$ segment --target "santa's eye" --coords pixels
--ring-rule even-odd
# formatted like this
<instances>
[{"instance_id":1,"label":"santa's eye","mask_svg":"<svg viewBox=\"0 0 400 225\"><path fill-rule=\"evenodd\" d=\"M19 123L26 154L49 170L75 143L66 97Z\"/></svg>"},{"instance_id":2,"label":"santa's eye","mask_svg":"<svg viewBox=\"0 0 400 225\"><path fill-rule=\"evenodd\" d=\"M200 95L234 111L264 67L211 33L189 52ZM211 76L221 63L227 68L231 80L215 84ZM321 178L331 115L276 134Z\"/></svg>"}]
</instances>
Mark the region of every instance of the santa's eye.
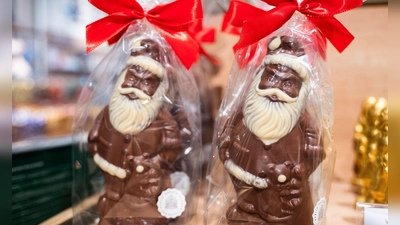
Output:
<instances>
[{"instance_id":1,"label":"santa's eye","mask_svg":"<svg viewBox=\"0 0 400 225\"><path fill-rule=\"evenodd\" d=\"M285 42L282 44L283 48L283 49L292 50L295 48L294 43L292 42Z\"/></svg>"},{"instance_id":2,"label":"santa's eye","mask_svg":"<svg viewBox=\"0 0 400 225\"><path fill-rule=\"evenodd\" d=\"M144 80L143 83L144 85L149 86L151 84L149 80Z\"/></svg>"},{"instance_id":3,"label":"santa's eye","mask_svg":"<svg viewBox=\"0 0 400 225\"><path fill-rule=\"evenodd\" d=\"M275 82L276 80L275 76L271 75L272 76L268 76L268 81L271 82Z\"/></svg>"},{"instance_id":4,"label":"santa's eye","mask_svg":"<svg viewBox=\"0 0 400 225\"><path fill-rule=\"evenodd\" d=\"M136 79L136 78L133 73L128 73L129 75L127 77L129 81L135 81Z\"/></svg>"},{"instance_id":5,"label":"santa's eye","mask_svg":"<svg viewBox=\"0 0 400 225\"><path fill-rule=\"evenodd\" d=\"M286 81L282 84L287 87L291 87L293 84L293 82L291 81Z\"/></svg>"}]
</instances>

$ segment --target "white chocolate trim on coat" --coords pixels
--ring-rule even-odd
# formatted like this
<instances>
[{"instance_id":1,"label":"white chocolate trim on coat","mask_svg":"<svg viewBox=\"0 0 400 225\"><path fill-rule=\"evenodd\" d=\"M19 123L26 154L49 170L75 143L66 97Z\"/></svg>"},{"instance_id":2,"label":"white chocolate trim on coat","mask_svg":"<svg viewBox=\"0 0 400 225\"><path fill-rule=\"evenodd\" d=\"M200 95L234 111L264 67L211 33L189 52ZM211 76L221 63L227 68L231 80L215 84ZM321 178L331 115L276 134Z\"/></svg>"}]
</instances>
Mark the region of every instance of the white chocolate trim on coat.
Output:
<instances>
[{"instance_id":1,"label":"white chocolate trim on coat","mask_svg":"<svg viewBox=\"0 0 400 225\"><path fill-rule=\"evenodd\" d=\"M95 163L104 171L108 173L113 176L115 176L121 179L123 179L126 177L126 173L125 169L118 167L110 163L103 158L98 154L95 154L93 158Z\"/></svg>"},{"instance_id":2,"label":"white chocolate trim on coat","mask_svg":"<svg viewBox=\"0 0 400 225\"><path fill-rule=\"evenodd\" d=\"M224 162L224 166L228 171L233 176L249 185L254 186L260 189L264 189L268 187L268 185L265 179L256 176L246 171L234 163L233 164L232 160L229 159Z\"/></svg>"}]
</instances>

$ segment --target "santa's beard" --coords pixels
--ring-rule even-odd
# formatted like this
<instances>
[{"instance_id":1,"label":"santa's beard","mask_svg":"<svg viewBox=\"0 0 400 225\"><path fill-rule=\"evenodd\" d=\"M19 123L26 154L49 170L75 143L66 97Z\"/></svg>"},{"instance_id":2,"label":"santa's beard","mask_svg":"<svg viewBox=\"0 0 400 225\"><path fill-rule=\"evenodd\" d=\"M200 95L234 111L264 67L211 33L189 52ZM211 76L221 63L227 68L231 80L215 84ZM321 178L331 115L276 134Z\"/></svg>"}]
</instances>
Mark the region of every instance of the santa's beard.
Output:
<instances>
[{"instance_id":1,"label":"santa's beard","mask_svg":"<svg viewBox=\"0 0 400 225\"><path fill-rule=\"evenodd\" d=\"M110 118L111 123L116 130L123 134L131 134L131 135L139 133L149 126L157 116L164 103L164 97L167 92L168 86L168 81L165 79L161 81L157 90L153 96L149 96L140 90L135 88L121 88L125 75L125 71L119 79L115 88L112 94L109 106ZM140 99L132 100L126 96L121 94L128 94L130 93L135 93Z\"/></svg>"},{"instance_id":2,"label":"santa's beard","mask_svg":"<svg viewBox=\"0 0 400 225\"><path fill-rule=\"evenodd\" d=\"M297 123L303 110L308 93L308 84L303 81L298 98L292 98L279 89L268 89L262 90L258 88L263 70L260 70L254 79L245 100L243 112L244 114L244 123L248 129L267 145L273 144L290 132ZM274 102L270 100L265 96L271 96L272 94L277 95L279 99L286 102Z\"/></svg>"}]
</instances>

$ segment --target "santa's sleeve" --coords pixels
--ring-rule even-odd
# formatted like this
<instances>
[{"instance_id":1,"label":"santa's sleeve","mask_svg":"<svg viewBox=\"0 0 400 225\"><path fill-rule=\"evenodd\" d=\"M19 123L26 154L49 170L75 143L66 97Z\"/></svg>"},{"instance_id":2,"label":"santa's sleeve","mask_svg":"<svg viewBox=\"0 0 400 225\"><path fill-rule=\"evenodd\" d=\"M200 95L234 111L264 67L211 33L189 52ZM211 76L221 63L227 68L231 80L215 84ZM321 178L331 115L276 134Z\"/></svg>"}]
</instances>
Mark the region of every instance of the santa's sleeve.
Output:
<instances>
[{"instance_id":1,"label":"santa's sleeve","mask_svg":"<svg viewBox=\"0 0 400 225\"><path fill-rule=\"evenodd\" d=\"M310 116L307 112L302 115L300 119L301 119L300 123L302 127L304 133L305 143L305 150L304 155L306 159L307 163L308 171L313 172L325 158L325 152L323 146L321 134L314 120Z\"/></svg>"},{"instance_id":2,"label":"santa's sleeve","mask_svg":"<svg viewBox=\"0 0 400 225\"><path fill-rule=\"evenodd\" d=\"M187 114L182 106L178 100L174 105L170 111L171 114L175 120L177 122L180 134L180 138L182 143L182 148L185 149L190 148L192 143L192 130L190 126Z\"/></svg>"},{"instance_id":3,"label":"santa's sleeve","mask_svg":"<svg viewBox=\"0 0 400 225\"><path fill-rule=\"evenodd\" d=\"M104 110L108 110L108 107L105 107L98 115L95 120L92 128L89 132L88 137L89 149L92 155L94 156L97 152L97 143L99 139L99 130L103 122L104 114Z\"/></svg>"},{"instance_id":4,"label":"santa's sleeve","mask_svg":"<svg viewBox=\"0 0 400 225\"><path fill-rule=\"evenodd\" d=\"M223 162L229 158L228 152L230 148L233 141L232 135L234 130L236 126L240 121L243 117L243 114L241 109L234 114L229 118L226 121L222 130L218 135L216 144L218 148L219 152L220 160Z\"/></svg>"},{"instance_id":5,"label":"santa's sleeve","mask_svg":"<svg viewBox=\"0 0 400 225\"><path fill-rule=\"evenodd\" d=\"M172 162L176 159L178 155L182 153L183 149L182 148L182 144L180 134L179 127L177 123L167 109L165 107L161 109L159 114L158 119L162 120L163 128L162 126L163 132L163 136L162 143L163 147L160 156L164 159L170 162Z\"/></svg>"}]
</instances>

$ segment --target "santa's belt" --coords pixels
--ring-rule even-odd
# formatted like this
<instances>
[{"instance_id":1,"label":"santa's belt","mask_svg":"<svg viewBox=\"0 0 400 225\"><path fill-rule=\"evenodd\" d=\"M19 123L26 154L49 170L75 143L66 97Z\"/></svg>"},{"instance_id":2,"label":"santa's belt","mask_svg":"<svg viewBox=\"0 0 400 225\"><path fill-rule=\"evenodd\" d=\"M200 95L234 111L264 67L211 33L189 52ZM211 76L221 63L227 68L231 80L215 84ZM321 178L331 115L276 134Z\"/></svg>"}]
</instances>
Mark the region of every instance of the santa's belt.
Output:
<instances>
[{"instance_id":1,"label":"santa's belt","mask_svg":"<svg viewBox=\"0 0 400 225\"><path fill-rule=\"evenodd\" d=\"M110 163L99 155L100 154L95 154L93 158L95 163L104 171L108 173L113 176L115 176L121 179L123 179L126 177L126 173L125 169L118 167Z\"/></svg>"},{"instance_id":2,"label":"santa's belt","mask_svg":"<svg viewBox=\"0 0 400 225\"><path fill-rule=\"evenodd\" d=\"M253 186L260 189L264 189L268 187L268 185L265 179L261 178L250 173L246 171L237 165L229 159L224 162L224 166L228 171L233 176L249 185Z\"/></svg>"}]
</instances>

